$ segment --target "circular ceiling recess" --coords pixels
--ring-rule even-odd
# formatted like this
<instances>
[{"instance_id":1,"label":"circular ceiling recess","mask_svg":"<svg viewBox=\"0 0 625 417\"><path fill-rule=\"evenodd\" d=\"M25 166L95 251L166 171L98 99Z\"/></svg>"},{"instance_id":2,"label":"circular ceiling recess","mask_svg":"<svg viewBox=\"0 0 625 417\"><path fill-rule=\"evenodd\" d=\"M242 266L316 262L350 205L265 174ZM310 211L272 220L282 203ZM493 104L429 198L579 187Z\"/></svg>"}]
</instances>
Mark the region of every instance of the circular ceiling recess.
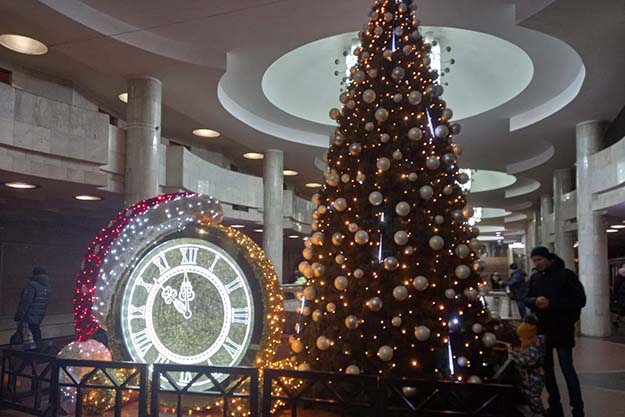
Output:
<instances>
[{"instance_id":1,"label":"circular ceiling recess","mask_svg":"<svg viewBox=\"0 0 625 417\"><path fill-rule=\"evenodd\" d=\"M491 110L509 101L521 93L531 82L534 72L532 60L524 50L510 42L489 34L463 29L444 27L423 27L421 33L440 44L443 51L439 60L444 77L440 79L445 87L444 98L455 115L454 120L466 119ZM350 32L322 39L296 48L277 59L265 72L262 81L262 90L267 99L280 110L302 119L325 125L336 126L328 116L329 109L340 105L338 98L342 80L350 62L344 55L344 51L350 51L357 42L357 32ZM448 73L443 68L451 69Z\"/></svg>"},{"instance_id":2,"label":"circular ceiling recess","mask_svg":"<svg viewBox=\"0 0 625 417\"><path fill-rule=\"evenodd\" d=\"M477 193L496 190L508 187L516 183L517 181L517 177L500 171L482 170L478 169L477 170L471 169L470 193Z\"/></svg>"}]
</instances>

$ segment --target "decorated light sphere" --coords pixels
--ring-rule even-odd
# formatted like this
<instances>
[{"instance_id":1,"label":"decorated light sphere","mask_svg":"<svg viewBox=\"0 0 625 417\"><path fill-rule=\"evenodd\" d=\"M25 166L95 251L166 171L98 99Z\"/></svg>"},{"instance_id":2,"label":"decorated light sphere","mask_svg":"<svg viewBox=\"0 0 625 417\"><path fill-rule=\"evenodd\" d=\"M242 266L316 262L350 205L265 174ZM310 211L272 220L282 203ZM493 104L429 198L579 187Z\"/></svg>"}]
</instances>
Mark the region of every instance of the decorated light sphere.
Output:
<instances>
[{"instance_id":1,"label":"decorated light sphere","mask_svg":"<svg viewBox=\"0 0 625 417\"><path fill-rule=\"evenodd\" d=\"M438 84L435 88L435 92L434 95L438 97L442 96L444 92L444 87L442 85Z\"/></svg>"},{"instance_id":2,"label":"decorated light sphere","mask_svg":"<svg viewBox=\"0 0 625 417\"><path fill-rule=\"evenodd\" d=\"M416 91L412 91L408 96L408 100L410 104L414 105L418 105L422 100L422 96L420 92Z\"/></svg>"},{"instance_id":3,"label":"decorated light sphere","mask_svg":"<svg viewBox=\"0 0 625 417\"><path fill-rule=\"evenodd\" d=\"M341 175L341 182L345 183L346 184L347 182L348 184L351 179L351 178L349 174L345 173L346 174Z\"/></svg>"},{"instance_id":4,"label":"decorated light sphere","mask_svg":"<svg viewBox=\"0 0 625 417\"><path fill-rule=\"evenodd\" d=\"M298 354L304 351L304 344L299 340L295 340L291 345L291 349L294 353Z\"/></svg>"},{"instance_id":5,"label":"decorated light sphere","mask_svg":"<svg viewBox=\"0 0 625 417\"><path fill-rule=\"evenodd\" d=\"M453 210L451 214L452 214L452 218L455 219L453 220L459 223L463 223L464 221L464 216L462 212L462 210Z\"/></svg>"},{"instance_id":6,"label":"decorated light sphere","mask_svg":"<svg viewBox=\"0 0 625 417\"><path fill-rule=\"evenodd\" d=\"M384 199L382 193L378 191L374 191L369 194L368 201L374 206L378 206L382 204Z\"/></svg>"},{"instance_id":7,"label":"decorated light sphere","mask_svg":"<svg viewBox=\"0 0 625 417\"><path fill-rule=\"evenodd\" d=\"M320 277L324 274L325 270L325 266L321 264L317 263L314 263L312 267L313 268L313 272L315 277Z\"/></svg>"},{"instance_id":8,"label":"decorated light sphere","mask_svg":"<svg viewBox=\"0 0 625 417\"><path fill-rule=\"evenodd\" d=\"M432 187L428 185L423 185L419 190L419 194L421 198L425 200L429 200L433 197L434 193L434 191Z\"/></svg>"},{"instance_id":9,"label":"decorated light sphere","mask_svg":"<svg viewBox=\"0 0 625 417\"><path fill-rule=\"evenodd\" d=\"M408 178L410 182L416 182L418 179L418 174L414 172L410 172L412 173L409 173Z\"/></svg>"},{"instance_id":10,"label":"decorated light sphere","mask_svg":"<svg viewBox=\"0 0 625 417\"><path fill-rule=\"evenodd\" d=\"M369 239L369 236L367 232L363 230L359 230L355 235L354 239L356 243L360 245L364 245L368 243Z\"/></svg>"},{"instance_id":11,"label":"decorated light sphere","mask_svg":"<svg viewBox=\"0 0 625 417\"><path fill-rule=\"evenodd\" d=\"M458 182L462 184L464 184L468 183L469 179L470 179L468 174L464 172L461 172L457 177Z\"/></svg>"},{"instance_id":12,"label":"decorated light sphere","mask_svg":"<svg viewBox=\"0 0 625 417\"><path fill-rule=\"evenodd\" d=\"M446 138L449 134L449 128L445 125L440 125L435 128L435 136L438 138Z\"/></svg>"},{"instance_id":13,"label":"decorated light sphere","mask_svg":"<svg viewBox=\"0 0 625 417\"><path fill-rule=\"evenodd\" d=\"M378 74L378 70L376 69L370 69L367 74L372 79L373 79L377 78Z\"/></svg>"},{"instance_id":14,"label":"decorated light sphere","mask_svg":"<svg viewBox=\"0 0 625 417\"><path fill-rule=\"evenodd\" d=\"M442 158L442 161L447 165L451 165L455 163L456 161L456 160L455 156L451 153L445 153Z\"/></svg>"},{"instance_id":15,"label":"decorated light sphere","mask_svg":"<svg viewBox=\"0 0 625 417\"><path fill-rule=\"evenodd\" d=\"M415 336L418 341L422 342L426 342L430 338L431 334L431 332L429 328L425 326L417 326L415 330Z\"/></svg>"},{"instance_id":16,"label":"decorated light sphere","mask_svg":"<svg viewBox=\"0 0 625 417\"><path fill-rule=\"evenodd\" d=\"M412 246L406 246L404 249L404 254L409 256L414 254L415 250L416 249Z\"/></svg>"},{"instance_id":17,"label":"decorated light sphere","mask_svg":"<svg viewBox=\"0 0 625 417\"><path fill-rule=\"evenodd\" d=\"M429 243L430 248L436 251L443 249L445 245L444 239L441 236L435 235L430 238Z\"/></svg>"},{"instance_id":18,"label":"decorated light sphere","mask_svg":"<svg viewBox=\"0 0 625 417\"><path fill-rule=\"evenodd\" d=\"M428 279L424 276L417 276L413 281L413 286L416 290L420 291L424 291L428 288L429 284Z\"/></svg>"},{"instance_id":19,"label":"decorated light sphere","mask_svg":"<svg viewBox=\"0 0 625 417\"><path fill-rule=\"evenodd\" d=\"M469 207L465 207L462 211L463 211L463 215L465 218L466 219L473 217L474 213L474 212L473 208Z\"/></svg>"},{"instance_id":20,"label":"decorated light sphere","mask_svg":"<svg viewBox=\"0 0 625 417\"><path fill-rule=\"evenodd\" d=\"M445 297L449 299L454 299L456 295L456 291L453 289L449 289L445 290Z\"/></svg>"},{"instance_id":21,"label":"decorated light sphere","mask_svg":"<svg viewBox=\"0 0 625 417\"><path fill-rule=\"evenodd\" d=\"M326 311L330 313L334 313L336 310L336 305L333 303L328 303L326 306Z\"/></svg>"},{"instance_id":22,"label":"decorated light sphere","mask_svg":"<svg viewBox=\"0 0 625 417\"><path fill-rule=\"evenodd\" d=\"M423 135L423 134L420 128L416 127L412 127L408 132L408 136L410 140L416 141L421 139Z\"/></svg>"},{"instance_id":23,"label":"decorated light sphere","mask_svg":"<svg viewBox=\"0 0 625 417\"><path fill-rule=\"evenodd\" d=\"M409 239L409 234L405 231L401 230L394 233L394 242L399 246L403 246L407 244Z\"/></svg>"},{"instance_id":24,"label":"decorated light sphere","mask_svg":"<svg viewBox=\"0 0 625 417\"><path fill-rule=\"evenodd\" d=\"M408 291L406 287L402 286L398 286L393 289L393 297L398 301L403 301L408 298Z\"/></svg>"},{"instance_id":25,"label":"decorated light sphere","mask_svg":"<svg viewBox=\"0 0 625 417\"><path fill-rule=\"evenodd\" d=\"M482 245L477 239L471 239L470 244L469 242L469 247L475 252L479 251L481 249Z\"/></svg>"},{"instance_id":26,"label":"decorated light sphere","mask_svg":"<svg viewBox=\"0 0 625 417\"><path fill-rule=\"evenodd\" d=\"M358 366L354 365L349 365L346 369L345 373L349 375L356 375L360 374L360 369Z\"/></svg>"},{"instance_id":27,"label":"decorated light sphere","mask_svg":"<svg viewBox=\"0 0 625 417\"><path fill-rule=\"evenodd\" d=\"M396 204L395 210L397 214L403 217L403 216L407 216L410 212L411 208L410 204L404 201L402 201Z\"/></svg>"},{"instance_id":28,"label":"decorated light sphere","mask_svg":"<svg viewBox=\"0 0 625 417\"><path fill-rule=\"evenodd\" d=\"M477 376L473 375L475 376L470 376L467 380L468 383L473 384L480 384L482 383L482 379L478 376Z\"/></svg>"},{"instance_id":29,"label":"decorated light sphere","mask_svg":"<svg viewBox=\"0 0 625 417\"><path fill-rule=\"evenodd\" d=\"M340 291L344 291L348 286L348 279L344 276L339 276L335 279L334 284L335 288Z\"/></svg>"},{"instance_id":30,"label":"decorated light sphere","mask_svg":"<svg viewBox=\"0 0 625 417\"><path fill-rule=\"evenodd\" d=\"M379 347L377 354L378 358L384 362L389 362L393 357L393 350L390 346L386 345Z\"/></svg>"},{"instance_id":31,"label":"decorated light sphere","mask_svg":"<svg viewBox=\"0 0 625 417\"><path fill-rule=\"evenodd\" d=\"M392 72L391 77L395 80L397 81L402 80L405 76L405 69L402 67L398 67L400 66L396 67L392 70Z\"/></svg>"},{"instance_id":32,"label":"decorated light sphere","mask_svg":"<svg viewBox=\"0 0 625 417\"><path fill-rule=\"evenodd\" d=\"M388 110L384 108L379 108L375 113L375 119L379 122L385 122L387 119L388 121L389 114Z\"/></svg>"},{"instance_id":33,"label":"decorated light sphere","mask_svg":"<svg viewBox=\"0 0 625 417\"><path fill-rule=\"evenodd\" d=\"M491 310L489 310L488 313L491 319L492 320L496 322L497 322L501 321L501 317L499 313Z\"/></svg>"},{"instance_id":34,"label":"decorated light sphere","mask_svg":"<svg viewBox=\"0 0 625 417\"><path fill-rule=\"evenodd\" d=\"M339 101L344 104L347 102L349 97L347 93L346 92L342 92L339 97Z\"/></svg>"},{"instance_id":35,"label":"decorated light sphere","mask_svg":"<svg viewBox=\"0 0 625 417\"><path fill-rule=\"evenodd\" d=\"M396 104L400 104L403 100L403 95L401 93L397 93L393 96L393 100Z\"/></svg>"},{"instance_id":36,"label":"decorated light sphere","mask_svg":"<svg viewBox=\"0 0 625 417\"><path fill-rule=\"evenodd\" d=\"M419 40L421 38L421 34L419 30L415 30L411 33L410 37L414 40Z\"/></svg>"},{"instance_id":37,"label":"decorated light sphere","mask_svg":"<svg viewBox=\"0 0 625 417\"><path fill-rule=\"evenodd\" d=\"M442 189L443 194L448 196L452 194L453 192L453 187L451 185L447 185Z\"/></svg>"},{"instance_id":38,"label":"decorated light sphere","mask_svg":"<svg viewBox=\"0 0 625 417\"><path fill-rule=\"evenodd\" d=\"M473 333L478 334L478 335L482 333L483 332L483 328L482 324L478 323L476 323L472 325L472 329Z\"/></svg>"},{"instance_id":39,"label":"decorated light sphere","mask_svg":"<svg viewBox=\"0 0 625 417\"><path fill-rule=\"evenodd\" d=\"M479 273L483 272L486 269L487 265L485 261L480 259L473 263L473 270Z\"/></svg>"},{"instance_id":40,"label":"decorated light sphere","mask_svg":"<svg viewBox=\"0 0 625 417\"><path fill-rule=\"evenodd\" d=\"M308 371L312 370L312 368L310 364L306 362L302 362L304 363L299 364L297 370L300 371Z\"/></svg>"},{"instance_id":41,"label":"decorated light sphere","mask_svg":"<svg viewBox=\"0 0 625 417\"><path fill-rule=\"evenodd\" d=\"M321 197L319 193L314 193L311 199L311 201L312 203L317 206L321 205Z\"/></svg>"},{"instance_id":42,"label":"decorated light sphere","mask_svg":"<svg viewBox=\"0 0 625 417\"><path fill-rule=\"evenodd\" d=\"M384 29L380 26L377 26L374 30L374 34L378 36L380 36L384 33Z\"/></svg>"},{"instance_id":43,"label":"decorated light sphere","mask_svg":"<svg viewBox=\"0 0 625 417\"><path fill-rule=\"evenodd\" d=\"M461 259L464 259L470 255L470 248L465 244L461 244L456 247L455 252L457 256Z\"/></svg>"},{"instance_id":44,"label":"decorated light sphere","mask_svg":"<svg viewBox=\"0 0 625 417\"><path fill-rule=\"evenodd\" d=\"M408 56L412 53L413 49L412 45L405 45L402 49L402 53L403 51L404 55Z\"/></svg>"},{"instance_id":45,"label":"decorated light sphere","mask_svg":"<svg viewBox=\"0 0 625 417\"><path fill-rule=\"evenodd\" d=\"M323 245L325 237L323 233L321 232L316 232L311 236L311 240L313 244L319 246Z\"/></svg>"},{"instance_id":46,"label":"decorated light sphere","mask_svg":"<svg viewBox=\"0 0 625 417\"><path fill-rule=\"evenodd\" d=\"M359 172L356 177L356 179L359 183L363 184L366 178L366 176L364 174Z\"/></svg>"},{"instance_id":47,"label":"decorated light sphere","mask_svg":"<svg viewBox=\"0 0 625 417\"><path fill-rule=\"evenodd\" d=\"M337 120L340 116L341 115L340 110L336 108L332 108L329 113L330 118L333 120Z\"/></svg>"},{"instance_id":48,"label":"decorated light sphere","mask_svg":"<svg viewBox=\"0 0 625 417\"><path fill-rule=\"evenodd\" d=\"M331 342L327 337L323 336L319 336L316 340L316 345L319 350L324 351L329 349L331 345Z\"/></svg>"},{"instance_id":49,"label":"decorated light sphere","mask_svg":"<svg viewBox=\"0 0 625 417\"><path fill-rule=\"evenodd\" d=\"M407 398L415 398L417 395L417 391L416 387L415 387L405 386L407 387L402 387L402 391L403 395Z\"/></svg>"},{"instance_id":50,"label":"decorated light sphere","mask_svg":"<svg viewBox=\"0 0 625 417\"><path fill-rule=\"evenodd\" d=\"M311 301L315 299L316 295L316 288L312 286L308 286L303 290L303 294L306 299L306 300Z\"/></svg>"},{"instance_id":51,"label":"decorated light sphere","mask_svg":"<svg viewBox=\"0 0 625 417\"><path fill-rule=\"evenodd\" d=\"M391 162L388 158L384 157L381 157L377 159L376 164L377 169L381 170L382 171L387 171L391 166Z\"/></svg>"},{"instance_id":52,"label":"decorated light sphere","mask_svg":"<svg viewBox=\"0 0 625 417\"><path fill-rule=\"evenodd\" d=\"M401 318L402 317L396 316L392 318L391 323L394 327L399 327L401 326L403 322Z\"/></svg>"},{"instance_id":53,"label":"decorated light sphere","mask_svg":"<svg viewBox=\"0 0 625 417\"><path fill-rule=\"evenodd\" d=\"M360 154L362 150L362 146L360 143L356 142L350 145L349 150L350 155L355 156L359 155Z\"/></svg>"},{"instance_id":54,"label":"decorated light sphere","mask_svg":"<svg viewBox=\"0 0 625 417\"><path fill-rule=\"evenodd\" d=\"M468 363L468 359L466 357L462 356L460 356L459 358L458 356L457 362L458 366L463 367L467 367Z\"/></svg>"},{"instance_id":55,"label":"decorated light sphere","mask_svg":"<svg viewBox=\"0 0 625 417\"><path fill-rule=\"evenodd\" d=\"M373 122L369 122L365 124L365 130L368 132L372 132L375 128L375 124Z\"/></svg>"},{"instance_id":56,"label":"decorated light sphere","mask_svg":"<svg viewBox=\"0 0 625 417\"><path fill-rule=\"evenodd\" d=\"M339 265L343 265L346 261L346 257L344 255L340 254L335 257L335 262Z\"/></svg>"},{"instance_id":57,"label":"decorated light sphere","mask_svg":"<svg viewBox=\"0 0 625 417\"><path fill-rule=\"evenodd\" d=\"M334 203L334 207L337 211L342 212L346 210L347 208L347 203L346 199L341 197L342 198L337 198Z\"/></svg>"},{"instance_id":58,"label":"decorated light sphere","mask_svg":"<svg viewBox=\"0 0 625 417\"><path fill-rule=\"evenodd\" d=\"M403 156L402 152L398 149L392 152L392 158L397 161L401 160L403 157Z\"/></svg>"},{"instance_id":59,"label":"decorated light sphere","mask_svg":"<svg viewBox=\"0 0 625 417\"><path fill-rule=\"evenodd\" d=\"M352 233L354 233L358 231L359 229L358 225L355 223L350 223L348 226L348 230Z\"/></svg>"},{"instance_id":60,"label":"decorated light sphere","mask_svg":"<svg viewBox=\"0 0 625 417\"><path fill-rule=\"evenodd\" d=\"M362 96L365 103L370 104L374 102L377 96L374 90L372 89L368 89L363 92Z\"/></svg>"},{"instance_id":61,"label":"decorated light sphere","mask_svg":"<svg viewBox=\"0 0 625 417\"><path fill-rule=\"evenodd\" d=\"M454 155L458 156L462 155L462 147L460 145L456 144L454 144L452 148Z\"/></svg>"},{"instance_id":62,"label":"decorated light sphere","mask_svg":"<svg viewBox=\"0 0 625 417\"><path fill-rule=\"evenodd\" d=\"M314 322L320 322L323 317L323 313L322 311L317 309L312 314L312 318Z\"/></svg>"},{"instance_id":63,"label":"decorated light sphere","mask_svg":"<svg viewBox=\"0 0 625 417\"><path fill-rule=\"evenodd\" d=\"M314 254L313 250L310 248L305 248L302 252L303 257L307 260L311 260L313 258Z\"/></svg>"},{"instance_id":64,"label":"decorated light sphere","mask_svg":"<svg viewBox=\"0 0 625 417\"><path fill-rule=\"evenodd\" d=\"M445 219L442 215L438 215L436 216L435 216L434 220L437 225L441 225L444 224L445 220Z\"/></svg>"},{"instance_id":65,"label":"decorated light sphere","mask_svg":"<svg viewBox=\"0 0 625 417\"><path fill-rule=\"evenodd\" d=\"M387 133L382 133L380 136L380 140L382 143L386 143L390 141L391 138L389 134Z\"/></svg>"},{"instance_id":66,"label":"decorated light sphere","mask_svg":"<svg viewBox=\"0 0 625 417\"><path fill-rule=\"evenodd\" d=\"M440 160L438 157L434 156L431 156L426 159L426 167L431 170L435 170L439 168L440 166Z\"/></svg>"},{"instance_id":67,"label":"decorated light sphere","mask_svg":"<svg viewBox=\"0 0 625 417\"><path fill-rule=\"evenodd\" d=\"M348 315L345 319L344 323L346 328L351 329L356 329L359 325L359 321L357 316L353 315Z\"/></svg>"},{"instance_id":68,"label":"decorated light sphere","mask_svg":"<svg viewBox=\"0 0 625 417\"><path fill-rule=\"evenodd\" d=\"M405 2L404 4L403 2L401 3L400 3L398 8L400 12L405 13L408 9L408 7Z\"/></svg>"},{"instance_id":69,"label":"decorated light sphere","mask_svg":"<svg viewBox=\"0 0 625 417\"><path fill-rule=\"evenodd\" d=\"M355 270L354 270L353 274L355 278L360 279L364 277L364 271L362 269L358 268Z\"/></svg>"},{"instance_id":70,"label":"decorated light sphere","mask_svg":"<svg viewBox=\"0 0 625 417\"><path fill-rule=\"evenodd\" d=\"M353 110L356 106L356 101L352 99L351 99L346 103L346 107L351 110Z\"/></svg>"},{"instance_id":71,"label":"decorated light sphere","mask_svg":"<svg viewBox=\"0 0 625 417\"><path fill-rule=\"evenodd\" d=\"M447 108L443 110L443 111L441 114L441 118L443 121L447 121L451 120L453 116L453 112L451 109Z\"/></svg>"},{"instance_id":72,"label":"decorated light sphere","mask_svg":"<svg viewBox=\"0 0 625 417\"><path fill-rule=\"evenodd\" d=\"M467 299L471 301L475 301L479 295L479 293L477 289L473 288L467 288L466 290L465 288L464 294Z\"/></svg>"},{"instance_id":73,"label":"decorated light sphere","mask_svg":"<svg viewBox=\"0 0 625 417\"><path fill-rule=\"evenodd\" d=\"M373 297L368 300L366 304L368 308L372 311L377 312L381 310L383 306L383 301L378 297Z\"/></svg>"},{"instance_id":74,"label":"decorated light sphere","mask_svg":"<svg viewBox=\"0 0 625 417\"><path fill-rule=\"evenodd\" d=\"M305 306L302 310L301 313L305 316L310 316L312 312L311 308L309 306Z\"/></svg>"},{"instance_id":75,"label":"decorated light sphere","mask_svg":"<svg viewBox=\"0 0 625 417\"><path fill-rule=\"evenodd\" d=\"M352 77L355 81L360 82L364 81L366 77L364 72L359 70L353 73Z\"/></svg>"},{"instance_id":76,"label":"decorated light sphere","mask_svg":"<svg viewBox=\"0 0 625 417\"><path fill-rule=\"evenodd\" d=\"M463 280L468 279L471 275L471 269L466 265L462 264L462 265L457 266L455 270L455 275L458 279Z\"/></svg>"},{"instance_id":77,"label":"decorated light sphere","mask_svg":"<svg viewBox=\"0 0 625 417\"><path fill-rule=\"evenodd\" d=\"M391 60L393 55L393 51L389 49L387 49L383 51L383 57L388 60Z\"/></svg>"},{"instance_id":78,"label":"decorated light sphere","mask_svg":"<svg viewBox=\"0 0 625 417\"><path fill-rule=\"evenodd\" d=\"M344 143L345 139L345 137L341 134L339 133L334 135L334 140L333 138L334 145L339 146L340 146Z\"/></svg>"},{"instance_id":79,"label":"decorated light sphere","mask_svg":"<svg viewBox=\"0 0 625 417\"><path fill-rule=\"evenodd\" d=\"M482 343L483 343L485 347L489 348L494 346L497 340L495 335L493 333L487 332L482 336Z\"/></svg>"},{"instance_id":80,"label":"decorated light sphere","mask_svg":"<svg viewBox=\"0 0 625 417\"><path fill-rule=\"evenodd\" d=\"M389 12L386 12L384 15L384 20L388 22L392 21L394 17L393 13Z\"/></svg>"},{"instance_id":81,"label":"decorated light sphere","mask_svg":"<svg viewBox=\"0 0 625 417\"><path fill-rule=\"evenodd\" d=\"M334 246L339 246L343 243L344 237L343 233L337 232L332 235L332 242Z\"/></svg>"},{"instance_id":82,"label":"decorated light sphere","mask_svg":"<svg viewBox=\"0 0 625 417\"><path fill-rule=\"evenodd\" d=\"M390 256L386 258L385 258L383 264L384 262L384 269L388 271L392 271L396 270L399 266L399 262L398 262L397 258L393 257L394 256Z\"/></svg>"},{"instance_id":83,"label":"decorated light sphere","mask_svg":"<svg viewBox=\"0 0 625 417\"><path fill-rule=\"evenodd\" d=\"M450 126L450 130L452 134L457 135L461 132L461 125L455 123Z\"/></svg>"},{"instance_id":84,"label":"decorated light sphere","mask_svg":"<svg viewBox=\"0 0 625 417\"><path fill-rule=\"evenodd\" d=\"M318 213L323 214L324 214L328 211L327 210L326 206L322 205L320 205L317 209Z\"/></svg>"}]
</instances>

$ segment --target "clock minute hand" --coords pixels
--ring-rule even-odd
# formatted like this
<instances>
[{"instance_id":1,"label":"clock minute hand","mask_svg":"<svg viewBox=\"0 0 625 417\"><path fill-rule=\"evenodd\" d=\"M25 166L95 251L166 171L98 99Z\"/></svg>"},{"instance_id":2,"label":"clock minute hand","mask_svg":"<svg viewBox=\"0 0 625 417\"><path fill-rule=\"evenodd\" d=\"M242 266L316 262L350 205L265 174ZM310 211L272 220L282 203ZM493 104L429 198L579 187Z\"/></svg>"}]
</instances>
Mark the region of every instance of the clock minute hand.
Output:
<instances>
[{"instance_id":1,"label":"clock minute hand","mask_svg":"<svg viewBox=\"0 0 625 417\"><path fill-rule=\"evenodd\" d=\"M188 276L187 273L184 273L184 278L180 288L179 295L180 300L184 301L185 310L183 314L186 320L187 319L191 318L192 314L190 307L190 301L193 301L195 298L195 293L193 290L193 288Z\"/></svg>"},{"instance_id":2,"label":"clock minute hand","mask_svg":"<svg viewBox=\"0 0 625 417\"><path fill-rule=\"evenodd\" d=\"M185 315L186 309L185 305L182 301L178 299L178 291L170 287L171 286L163 287L156 279L155 281L156 285L161 288L161 296L167 305L173 304L176 310L181 314Z\"/></svg>"}]
</instances>

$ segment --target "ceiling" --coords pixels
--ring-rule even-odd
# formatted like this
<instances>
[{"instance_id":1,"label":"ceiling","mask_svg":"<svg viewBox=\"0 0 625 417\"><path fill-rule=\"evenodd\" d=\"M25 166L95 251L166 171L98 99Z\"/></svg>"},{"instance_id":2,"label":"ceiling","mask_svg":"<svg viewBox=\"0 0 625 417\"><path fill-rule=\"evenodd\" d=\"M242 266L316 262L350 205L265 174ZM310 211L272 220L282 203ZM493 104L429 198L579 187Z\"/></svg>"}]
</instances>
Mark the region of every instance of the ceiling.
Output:
<instances>
[{"instance_id":1,"label":"ceiling","mask_svg":"<svg viewBox=\"0 0 625 417\"><path fill-rule=\"evenodd\" d=\"M182 0L175 2L168 0L0 0L0 26L3 32L32 36L48 45L49 53L42 56L23 56L0 47L0 59L28 69L73 81L78 89L96 100L104 110L123 117L126 106L116 98L125 90L129 77L148 74L163 81L163 128L165 135L186 144L194 143L227 154L242 170L260 175L263 163L241 159L242 152L283 149L287 167L297 167L300 176L287 179L305 194L304 183L322 178L314 160L322 157L331 127L323 116L339 94L332 58L364 23L373 0L237 0ZM591 119L613 120L624 104L625 88L620 69L625 68L625 6L619 0L596 0L591 7L583 0L423 0L417 1L419 18L450 43L456 63L449 74L446 98L462 120L463 132L456 139L464 148L461 165L473 169L499 171L514 175L517 181L504 188L472 194L469 200L476 206L501 208L518 215L535 204L542 193L550 193L553 169L573 166L575 155L575 123ZM192 130L205 127L223 132L221 139L202 139L192 136Z\"/></svg>"}]
</instances>

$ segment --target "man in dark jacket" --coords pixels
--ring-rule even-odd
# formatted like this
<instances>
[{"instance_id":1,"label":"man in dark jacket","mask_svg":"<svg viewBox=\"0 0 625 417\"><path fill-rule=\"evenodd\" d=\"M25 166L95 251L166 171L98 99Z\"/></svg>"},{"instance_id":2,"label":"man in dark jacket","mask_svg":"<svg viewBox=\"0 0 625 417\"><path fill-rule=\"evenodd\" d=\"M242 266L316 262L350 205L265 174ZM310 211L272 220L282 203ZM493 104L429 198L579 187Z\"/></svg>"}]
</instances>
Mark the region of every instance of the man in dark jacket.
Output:
<instances>
[{"instance_id":1,"label":"man in dark jacket","mask_svg":"<svg viewBox=\"0 0 625 417\"><path fill-rule=\"evenodd\" d=\"M537 271L530 279L529 290L525 302L536 314L539 319L539 333L546 335L545 383L549 396L550 409L548 415L552 417L563 417L564 415L554 369L554 359L553 350L557 350L559 362L567 384L573 417L584 417L584 407L579 380L573 364L573 355L572 350L575 345L575 323L580 319L581 309L586 305L586 298L583 286L574 272L565 268L562 260L543 246L532 249L531 256Z\"/></svg>"},{"instance_id":2,"label":"man in dark jacket","mask_svg":"<svg viewBox=\"0 0 625 417\"><path fill-rule=\"evenodd\" d=\"M515 263L510 265L511 274L510 278L506 282L506 284L509 289L511 298L517 303L518 309L522 320L526 317L526 309L525 300L528 290L528 284L526 280L526 273Z\"/></svg>"},{"instance_id":3,"label":"man in dark jacket","mask_svg":"<svg viewBox=\"0 0 625 417\"><path fill-rule=\"evenodd\" d=\"M49 279L45 270L40 267L34 267L32 276L29 279L29 283L22 291L17 311L15 315L15 321L21 324L27 324L33 336L34 343L41 340L41 334L40 325L45 315L49 299Z\"/></svg>"}]
</instances>

